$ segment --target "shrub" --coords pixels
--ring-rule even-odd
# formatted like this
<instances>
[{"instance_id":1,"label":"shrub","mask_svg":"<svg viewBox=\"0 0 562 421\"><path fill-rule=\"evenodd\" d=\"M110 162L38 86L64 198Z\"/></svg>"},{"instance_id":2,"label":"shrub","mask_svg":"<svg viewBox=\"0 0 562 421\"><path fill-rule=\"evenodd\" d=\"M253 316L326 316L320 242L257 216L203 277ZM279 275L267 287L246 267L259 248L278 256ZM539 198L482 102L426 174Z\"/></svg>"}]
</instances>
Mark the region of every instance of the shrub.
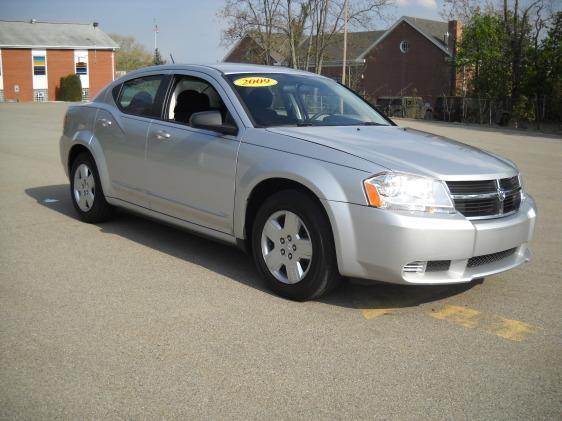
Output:
<instances>
[{"instance_id":1,"label":"shrub","mask_svg":"<svg viewBox=\"0 0 562 421\"><path fill-rule=\"evenodd\" d=\"M67 76L60 79L60 86L58 90L57 100L64 101L69 101L74 102L82 100L82 90L81 81L79 75L72 74Z\"/></svg>"}]
</instances>

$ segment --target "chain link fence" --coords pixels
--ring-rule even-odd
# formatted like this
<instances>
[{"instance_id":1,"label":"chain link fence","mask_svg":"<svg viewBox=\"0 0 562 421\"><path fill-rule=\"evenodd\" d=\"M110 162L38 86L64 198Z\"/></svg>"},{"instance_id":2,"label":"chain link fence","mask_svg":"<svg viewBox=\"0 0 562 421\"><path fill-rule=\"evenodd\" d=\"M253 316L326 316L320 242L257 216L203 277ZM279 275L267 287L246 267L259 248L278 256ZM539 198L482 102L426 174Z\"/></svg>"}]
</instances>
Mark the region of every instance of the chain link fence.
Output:
<instances>
[{"instance_id":1,"label":"chain link fence","mask_svg":"<svg viewBox=\"0 0 562 421\"><path fill-rule=\"evenodd\" d=\"M436 99L433 112L433 119L451 122L474 123L478 124L508 126L525 128L529 127L538 128L551 128L555 130L562 130L562 101L558 98L545 96L532 98L522 97L518 103L513 104L511 98L485 98L463 97L440 97Z\"/></svg>"}]
</instances>

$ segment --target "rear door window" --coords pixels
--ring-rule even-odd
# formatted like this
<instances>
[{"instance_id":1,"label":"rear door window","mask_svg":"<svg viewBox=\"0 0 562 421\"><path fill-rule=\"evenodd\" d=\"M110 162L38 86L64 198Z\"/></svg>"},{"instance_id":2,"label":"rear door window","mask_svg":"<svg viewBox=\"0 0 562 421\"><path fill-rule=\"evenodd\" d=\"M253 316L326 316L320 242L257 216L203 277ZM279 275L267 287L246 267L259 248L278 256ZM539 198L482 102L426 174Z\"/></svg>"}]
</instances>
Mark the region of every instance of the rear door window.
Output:
<instances>
[{"instance_id":1,"label":"rear door window","mask_svg":"<svg viewBox=\"0 0 562 421\"><path fill-rule=\"evenodd\" d=\"M163 75L153 75L134 79L124 82L117 103L120 110L126 113L151 118L156 117L160 117L161 111L162 99L164 95L166 87L164 82L167 78Z\"/></svg>"}]
</instances>

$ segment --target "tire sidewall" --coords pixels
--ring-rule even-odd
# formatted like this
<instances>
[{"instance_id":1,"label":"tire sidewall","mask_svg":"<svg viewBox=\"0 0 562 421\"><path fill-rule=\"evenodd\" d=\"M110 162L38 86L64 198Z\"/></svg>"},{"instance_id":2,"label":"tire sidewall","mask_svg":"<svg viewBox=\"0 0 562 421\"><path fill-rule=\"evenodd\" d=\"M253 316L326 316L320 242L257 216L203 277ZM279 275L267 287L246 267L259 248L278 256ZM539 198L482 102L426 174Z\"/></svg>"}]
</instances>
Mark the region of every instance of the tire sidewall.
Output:
<instances>
[{"instance_id":1,"label":"tire sidewall","mask_svg":"<svg viewBox=\"0 0 562 421\"><path fill-rule=\"evenodd\" d=\"M256 265L264 277L267 285L276 293L292 300L301 301L313 298L322 294L326 289L333 270L337 270L333 263L335 261L333 247L333 241L330 236L329 222L317 204L305 194L297 191L283 191L269 198L262 206L257 213L252 230L252 251ZM312 244L312 260L306 276L299 282L295 284L286 284L278 280L269 270L265 262L261 248L261 239L263 227L270 216L278 211L290 211L297 215L307 227Z\"/></svg>"},{"instance_id":2,"label":"tire sidewall","mask_svg":"<svg viewBox=\"0 0 562 421\"><path fill-rule=\"evenodd\" d=\"M92 157L87 154L82 153L75 159L72 165L70 175L70 189L71 199L74 207L82 220L88 222L93 222L99 219L100 214L104 211L103 206L107 206L101 186L101 184L96 165ZM74 194L74 183L76 170L82 164L87 165L91 172L94 178L95 186L94 201L92 206L88 211L84 211L79 207Z\"/></svg>"}]
</instances>

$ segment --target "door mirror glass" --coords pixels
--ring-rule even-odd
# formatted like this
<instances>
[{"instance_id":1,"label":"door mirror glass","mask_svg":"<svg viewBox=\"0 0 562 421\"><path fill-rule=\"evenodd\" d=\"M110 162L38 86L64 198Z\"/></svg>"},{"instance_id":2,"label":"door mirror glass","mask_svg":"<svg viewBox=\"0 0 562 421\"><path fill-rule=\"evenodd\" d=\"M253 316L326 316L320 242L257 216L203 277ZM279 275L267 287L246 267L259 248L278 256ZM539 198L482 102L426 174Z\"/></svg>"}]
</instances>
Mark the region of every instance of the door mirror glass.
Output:
<instances>
[{"instance_id":1,"label":"door mirror glass","mask_svg":"<svg viewBox=\"0 0 562 421\"><path fill-rule=\"evenodd\" d=\"M196 128L210 130L225 134L236 135L238 131L237 127L233 125L227 124L223 124L221 112L214 110L210 111L205 111L192 114L190 118L190 123L191 127Z\"/></svg>"}]
</instances>

